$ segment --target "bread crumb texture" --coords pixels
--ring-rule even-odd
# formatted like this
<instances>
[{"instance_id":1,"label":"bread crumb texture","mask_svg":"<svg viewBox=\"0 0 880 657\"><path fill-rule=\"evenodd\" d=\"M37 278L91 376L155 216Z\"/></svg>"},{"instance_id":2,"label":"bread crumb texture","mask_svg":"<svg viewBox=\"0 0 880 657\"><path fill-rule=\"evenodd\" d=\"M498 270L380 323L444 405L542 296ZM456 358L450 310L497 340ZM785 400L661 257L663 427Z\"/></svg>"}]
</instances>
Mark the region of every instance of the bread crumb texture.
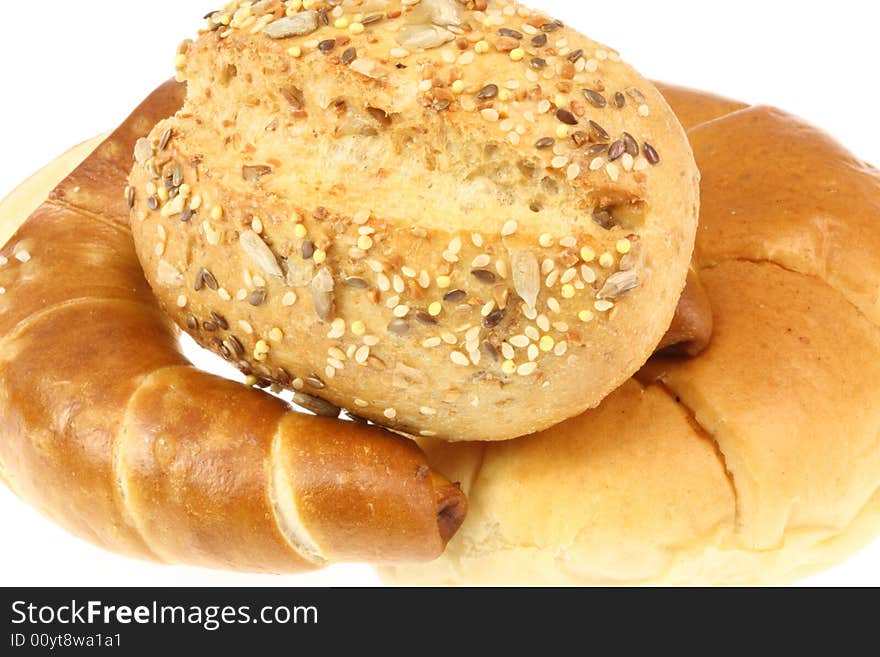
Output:
<instances>
[{"instance_id":1,"label":"bread crumb texture","mask_svg":"<svg viewBox=\"0 0 880 657\"><path fill-rule=\"evenodd\" d=\"M198 39L181 44L176 61L178 78L188 84L187 105L138 143L127 197L140 259L161 303L186 331L242 369L255 385L293 388L307 407L333 416L342 409L405 433L456 440L500 440L536 432L595 405L644 363L670 323L692 253L698 210L698 174L684 131L658 91L610 50L541 13L504 0L326 0L235 2L210 15Z\"/></svg>"},{"instance_id":2,"label":"bread crumb texture","mask_svg":"<svg viewBox=\"0 0 880 657\"><path fill-rule=\"evenodd\" d=\"M709 348L695 360L655 359L595 409L533 437L495 445L446 445L425 441L432 463L465 483L472 511L442 559L425 566L382 569L384 579L394 584L685 585L781 584L803 577L847 558L876 536L880 522L880 306L880 175L821 132L778 110L745 105L673 87L660 87L688 129L703 176L701 221L697 247L702 259L701 276L713 306L716 328Z\"/></svg>"}]
</instances>

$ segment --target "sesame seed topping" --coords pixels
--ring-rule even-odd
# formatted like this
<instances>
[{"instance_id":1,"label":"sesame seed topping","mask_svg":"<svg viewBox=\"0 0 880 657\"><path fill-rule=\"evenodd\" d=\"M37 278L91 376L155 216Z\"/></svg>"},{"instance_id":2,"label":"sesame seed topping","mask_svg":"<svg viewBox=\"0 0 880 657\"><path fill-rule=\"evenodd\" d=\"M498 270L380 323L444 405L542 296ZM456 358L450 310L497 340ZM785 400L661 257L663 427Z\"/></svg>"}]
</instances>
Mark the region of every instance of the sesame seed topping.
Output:
<instances>
[{"instance_id":1,"label":"sesame seed topping","mask_svg":"<svg viewBox=\"0 0 880 657\"><path fill-rule=\"evenodd\" d=\"M503 226L501 230L501 235L504 237L510 236L516 233L518 229L518 223L514 220L508 220Z\"/></svg>"},{"instance_id":2,"label":"sesame seed topping","mask_svg":"<svg viewBox=\"0 0 880 657\"><path fill-rule=\"evenodd\" d=\"M620 171L618 167L612 163L608 163L605 168L607 173L609 177L613 182L617 182L620 175Z\"/></svg>"},{"instance_id":3,"label":"sesame seed topping","mask_svg":"<svg viewBox=\"0 0 880 657\"><path fill-rule=\"evenodd\" d=\"M525 377L533 375L537 371L538 365L534 362L528 362L530 363L525 363L517 367L516 371L518 375Z\"/></svg>"},{"instance_id":4,"label":"sesame seed topping","mask_svg":"<svg viewBox=\"0 0 880 657\"><path fill-rule=\"evenodd\" d=\"M326 336L330 339L337 339L344 336L346 327L344 319L340 318L335 318L331 324L331 329Z\"/></svg>"},{"instance_id":5,"label":"sesame seed topping","mask_svg":"<svg viewBox=\"0 0 880 657\"><path fill-rule=\"evenodd\" d=\"M469 366L470 362L469 358L464 354L458 351L454 351L450 353L450 358L453 363L460 366Z\"/></svg>"}]
</instances>

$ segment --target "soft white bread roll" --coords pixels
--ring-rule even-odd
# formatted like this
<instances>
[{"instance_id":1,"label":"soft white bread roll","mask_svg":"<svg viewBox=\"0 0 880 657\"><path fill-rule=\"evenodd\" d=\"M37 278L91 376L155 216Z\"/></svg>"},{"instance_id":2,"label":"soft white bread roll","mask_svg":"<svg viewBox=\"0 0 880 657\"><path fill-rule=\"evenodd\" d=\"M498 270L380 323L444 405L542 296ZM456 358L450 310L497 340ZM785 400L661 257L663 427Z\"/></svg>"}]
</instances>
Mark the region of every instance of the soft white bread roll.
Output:
<instances>
[{"instance_id":1,"label":"soft white bread roll","mask_svg":"<svg viewBox=\"0 0 880 657\"><path fill-rule=\"evenodd\" d=\"M455 440L504 440L543 429L595 405L645 363L669 325L688 272L698 212L697 171L684 132L660 93L612 51L536 11L505 0L353 0L303 3L238 1L208 17L208 29L180 49L179 76L189 84L185 107L138 144L131 181L132 225L144 271L166 311L203 345L224 355L259 381L290 387L331 413L335 406L406 433ZM244 347L243 353L230 353L229 340Z\"/></svg>"},{"instance_id":2,"label":"soft white bread roll","mask_svg":"<svg viewBox=\"0 0 880 657\"><path fill-rule=\"evenodd\" d=\"M386 581L398 584L763 584L787 582L845 559L880 530L880 314L878 309L880 265L880 173L852 156L825 134L778 110L741 104L664 85L664 93L687 127L703 177L701 221L698 242L702 279L714 311L715 329L708 349L694 359L656 358L596 409L531 438L487 446L426 443L432 463L446 474L462 478L472 513L441 559L426 566L382 569Z\"/></svg>"}]
</instances>

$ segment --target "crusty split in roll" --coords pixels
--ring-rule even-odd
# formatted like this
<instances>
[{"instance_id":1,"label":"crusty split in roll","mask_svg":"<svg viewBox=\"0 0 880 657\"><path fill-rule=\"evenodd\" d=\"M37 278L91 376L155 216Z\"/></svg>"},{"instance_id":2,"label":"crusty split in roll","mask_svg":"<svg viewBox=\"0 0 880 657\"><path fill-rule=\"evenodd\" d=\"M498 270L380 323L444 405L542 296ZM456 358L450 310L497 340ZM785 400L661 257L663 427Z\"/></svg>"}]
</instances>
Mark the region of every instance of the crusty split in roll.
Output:
<instances>
[{"instance_id":1,"label":"crusty split in roll","mask_svg":"<svg viewBox=\"0 0 880 657\"><path fill-rule=\"evenodd\" d=\"M384 571L389 582L408 584L745 584L786 582L839 562L875 537L880 529L880 202L880 174L818 130L778 110L744 104L664 85L661 89L687 127L702 174L702 212L697 246L700 273L716 323L709 347L696 359L658 357L594 410L533 437L491 446L426 443L433 466L462 480L470 503L470 516L441 559L424 567L401 567Z\"/></svg>"},{"instance_id":2,"label":"crusty split in roll","mask_svg":"<svg viewBox=\"0 0 880 657\"><path fill-rule=\"evenodd\" d=\"M295 389L328 413L339 407L401 431L457 441L509 439L545 428L595 405L645 363L668 327L686 279L698 217L698 174L684 132L660 93L612 51L541 13L504 0L458 0L306 2L237 1L209 16L207 29L178 53L179 74L189 87L185 107L138 143L130 193L134 236L147 277L166 311L185 331L261 381Z\"/></svg>"},{"instance_id":3,"label":"crusty split in roll","mask_svg":"<svg viewBox=\"0 0 880 657\"><path fill-rule=\"evenodd\" d=\"M155 304L134 252L124 191L135 141L181 105L183 88L170 82L155 93L26 219L21 208L40 203L38 179L4 204L0 222L6 235L19 228L0 254L0 477L17 495L39 508L65 528L101 546L138 557L249 571L285 572L309 569L339 560L379 562L436 558L461 522L466 503L459 489L427 467L423 454L411 442L370 427L297 414L279 400L252 389L194 370L179 352L176 333Z\"/></svg>"}]
</instances>

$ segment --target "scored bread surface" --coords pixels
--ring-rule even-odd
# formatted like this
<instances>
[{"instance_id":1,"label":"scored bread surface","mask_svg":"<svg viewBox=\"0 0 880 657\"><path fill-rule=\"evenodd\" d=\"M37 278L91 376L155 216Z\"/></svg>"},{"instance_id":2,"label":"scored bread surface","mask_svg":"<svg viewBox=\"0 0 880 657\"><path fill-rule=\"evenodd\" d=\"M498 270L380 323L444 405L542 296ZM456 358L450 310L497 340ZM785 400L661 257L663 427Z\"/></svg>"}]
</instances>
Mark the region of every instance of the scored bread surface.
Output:
<instances>
[{"instance_id":1,"label":"scored bread surface","mask_svg":"<svg viewBox=\"0 0 880 657\"><path fill-rule=\"evenodd\" d=\"M595 405L644 363L667 329L685 280L696 228L698 174L683 130L656 89L611 51L539 12L512 3L450 0L309 2L236 2L208 16L208 28L178 51L178 77L189 85L185 107L138 144L128 194L139 255L159 301L184 329L248 373L255 383L296 389L300 401L317 412L334 416L340 409L407 433L453 440L504 440L543 429Z\"/></svg>"}]
</instances>

